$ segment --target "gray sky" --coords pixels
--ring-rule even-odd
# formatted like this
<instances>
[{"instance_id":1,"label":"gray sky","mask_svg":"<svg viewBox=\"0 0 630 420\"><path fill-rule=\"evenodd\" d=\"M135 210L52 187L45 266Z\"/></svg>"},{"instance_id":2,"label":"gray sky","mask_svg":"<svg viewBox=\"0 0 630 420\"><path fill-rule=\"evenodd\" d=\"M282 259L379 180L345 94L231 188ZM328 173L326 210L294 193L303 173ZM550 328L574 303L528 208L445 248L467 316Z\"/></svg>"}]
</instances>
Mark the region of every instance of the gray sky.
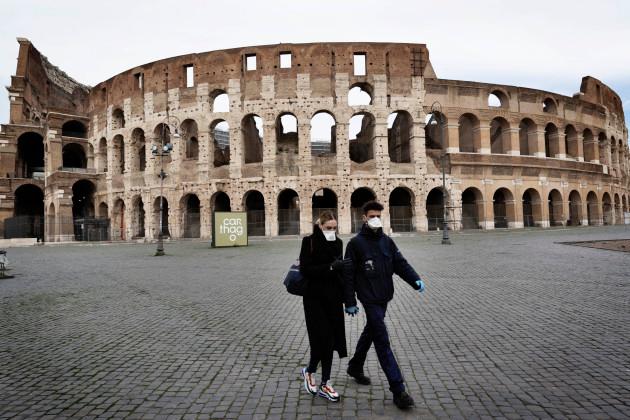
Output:
<instances>
[{"instance_id":1,"label":"gray sky","mask_svg":"<svg viewBox=\"0 0 630 420\"><path fill-rule=\"evenodd\" d=\"M610 86L622 97L628 126L630 119L630 4L627 0L609 1L509 1L489 0L467 1L404 1L392 2L368 0L356 1L262 1L188 0L168 1L112 0L105 2L62 0L2 0L0 35L0 79L5 86L10 84L10 76L14 74L18 49L16 37L27 37L54 64L82 83L94 85L136 65L181 54L252 45L272 44L281 42L358 41L426 43L438 77L525 86L570 95L578 91L582 75L592 75ZM8 123L8 100L6 94L0 101L0 122Z\"/></svg>"}]
</instances>

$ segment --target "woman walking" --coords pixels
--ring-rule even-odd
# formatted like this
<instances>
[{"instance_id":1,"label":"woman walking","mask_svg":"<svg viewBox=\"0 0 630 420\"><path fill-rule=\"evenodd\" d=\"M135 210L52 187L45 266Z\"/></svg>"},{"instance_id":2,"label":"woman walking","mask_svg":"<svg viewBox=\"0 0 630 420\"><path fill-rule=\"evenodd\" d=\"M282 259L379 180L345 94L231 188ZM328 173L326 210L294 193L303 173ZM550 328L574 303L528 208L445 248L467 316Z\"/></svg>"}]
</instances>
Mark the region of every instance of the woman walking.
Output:
<instances>
[{"instance_id":1,"label":"woman walking","mask_svg":"<svg viewBox=\"0 0 630 420\"><path fill-rule=\"evenodd\" d=\"M344 265L342 261L343 243L336 235L337 222L332 212L326 210L320 216L314 227L313 234L303 238L300 255L300 271L307 280L308 284L303 300L306 323L310 347L310 361L307 367L302 369L305 389L313 395L319 395L331 401L339 401L340 397L330 382L333 354L336 350L340 359L347 356L344 321L342 275ZM314 375L320 362L322 366L322 378L318 388Z\"/></svg>"}]
</instances>

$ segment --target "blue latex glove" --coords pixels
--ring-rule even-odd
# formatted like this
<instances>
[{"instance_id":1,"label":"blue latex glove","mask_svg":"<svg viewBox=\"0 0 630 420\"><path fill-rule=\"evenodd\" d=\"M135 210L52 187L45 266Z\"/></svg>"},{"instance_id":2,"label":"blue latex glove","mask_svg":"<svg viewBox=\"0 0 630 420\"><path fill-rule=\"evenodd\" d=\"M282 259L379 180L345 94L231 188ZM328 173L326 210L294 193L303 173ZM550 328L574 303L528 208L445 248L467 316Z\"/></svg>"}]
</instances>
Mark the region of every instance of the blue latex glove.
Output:
<instances>
[{"instance_id":1,"label":"blue latex glove","mask_svg":"<svg viewBox=\"0 0 630 420\"><path fill-rule=\"evenodd\" d=\"M359 308L356 306L349 306L351 307L346 307L345 310L346 313L352 316L354 316L359 313Z\"/></svg>"},{"instance_id":2,"label":"blue latex glove","mask_svg":"<svg viewBox=\"0 0 630 420\"><path fill-rule=\"evenodd\" d=\"M419 279L416 281L416 285L419 287L418 292L421 293L425 291L425 285L423 281Z\"/></svg>"}]
</instances>

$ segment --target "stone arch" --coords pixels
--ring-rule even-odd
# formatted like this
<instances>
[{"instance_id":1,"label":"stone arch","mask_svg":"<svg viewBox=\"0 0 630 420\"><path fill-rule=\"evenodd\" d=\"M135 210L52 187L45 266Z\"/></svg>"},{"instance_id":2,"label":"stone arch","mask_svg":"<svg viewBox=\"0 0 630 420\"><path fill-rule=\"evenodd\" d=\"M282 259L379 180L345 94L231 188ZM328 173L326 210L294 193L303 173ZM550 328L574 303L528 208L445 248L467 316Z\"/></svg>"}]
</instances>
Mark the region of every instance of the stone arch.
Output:
<instances>
[{"instance_id":1,"label":"stone arch","mask_svg":"<svg viewBox=\"0 0 630 420\"><path fill-rule=\"evenodd\" d=\"M509 99L507 94L503 90L499 89L493 89L489 94L487 103L488 107L495 108L509 109Z\"/></svg>"},{"instance_id":2,"label":"stone arch","mask_svg":"<svg viewBox=\"0 0 630 420\"><path fill-rule=\"evenodd\" d=\"M615 224L622 224L623 216L623 211L620 197L618 193L614 193L614 206Z\"/></svg>"},{"instance_id":3,"label":"stone arch","mask_svg":"<svg viewBox=\"0 0 630 420\"><path fill-rule=\"evenodd\" d=\"M490 127L491 153L494 154L506 154L509 149L510 141L510 126L508 122L505 118L500 117L496 117L491 120Z\"/></svg>"},{"instance_id":4,"label":"stone arch","mask_svg":"<svg viewBox=\"0 0 630 420\"><path fill-rule=\"evenodd\" d=\"M610 166L611 163L609 158L610 152L610 148L608 140L606 135L604 132L600 132L598 136L599 153L600 163L604 165Z\"/></svg>"},{"instance_id":5,"label":"stone arch","mask_svg":"<svg viewBox=\"0 0 630 420\"><path fill-rule=\"evenodd\" d=\"M579 155L579 146L578 141L579 143L578 135L577 131L573 125L570 124L565 127L565 144L566 156L575 159L577 159Z\"/></svg>"},{"instance_id":6,"label":"stone arch","mask_svg":"<svg viewBox=\"0 0 630 420\"><path fill-rule=\"evenodd\" d=\"M15 176L19 178L30 178L36 176L43 176L45 171L45 158L43 137L39 133L31 132L25 132L18 137L17 142L17 151L15 171Z\"/></svg>"},{"instance_id":7,"label":"stone arch","mask_svg":"<svg viewBox=\"0 0 630 420\"><path fill-rule=\"evenodd\" d=\"M481 229L484 215L484 201L482 192L478 189L474 187L467 187L462 193L462 229Z\"/></svg>"},{"instance_id":8,"label":"stone arch","mask_svg":"<svg viewBox=\"0 0 630 420\"><path fill-rule=\"evenodd\" d=\"M533 120L525 118L520 121L519 128L519 141L520 155L534 155L534 152L537 151L537 127Z\"/></svg>"},{"instance_id":9,"label":"stone arch","mask_svg":"<svg viewBox=\"0 0 630 420\"><path fill-rule=\"evenodd\" d=\"M56 231L56 209L55 204L51 202L48 208L48 211L46 215L46 223L45 221L46 229L46 240L50 242L54 242L57 238Z\"/></svg>"},{"instance_id":10,"label":"stone arch","mask_svg":"<svg viewBox=\"0 0 630 420\"><path fill-rule=\"evenodd\" d=\"M131 137L132 141L132 145L133 159L131 163L130 168L132 172L137 171L145 171L146 167L146 141L144 131L140 128L135 128L132 132Z\"/></svg>"},{"instance_id":11,"label":"stone arch","mask_svg":"<svg viewBox=\"0 0 630 420\"><path fill-rule=\"evenodd\" d=\"M515 214L514 197L512 192L508 188L500 187L494 192L493 199L494 228L507 228L512 227L515 221Z\"/></svg>"},{"instance_id":12,"label":"stone arch","mask_svg":"<svg viewBox=\"0 0 630 420\"><path fill-rule=\"evenodd\" d=\"M459 152L478 153L481 148L480 122L476 115L470 113L466 113L461 115L458 121L459 145Z\"/></svg>"},{"instance_id":13,"label":"stone arch","mask_svg":"<svg viewBox=\"0 0 630 420\"><path fill-rule=\"evenodd\" d=\"M159 238L160 234L164 237L170 237L169 220L169 204L167 198L163 196L159 196L154 199L153 204L153 218L154 234L154 238Z\"/></svg>"},{"instance_id":14,"label":"stone arch","mask_svg":"<svg viewBox=\"0 0 630 420\"><path fill-rule=\"evenodd\" d=\"M243 154L244 164L262 162L263 158L263 143L264 135L263 122L262 118L255 114L248 114L243 119L241 123Z\"/></svg>"},{"instance_id":15,"label":"stone arch","mask_svg":"<svg viewBox=\"0 0 630 420\"><path fill-rule=\"evenodd\" d=\"M371 114L366 112L362 112L353 115L349 122L349 152L351 161L358 163L364 163L375 158L374 157L375 125L375 117Z\"/></svg>"},{"instance_id":16,"label":"stone arch","mask_svg":"<svg viewBox=\"0 0 630 420\"><path fill-rule=\"evenodd\" d=\"M125 169L125 148L124 139L122 135L119 134L113 137L112 144L112 174L116 175L124 173Z\"/></svg>"},{"instance_id":17,"label":"stone arch","mask_svg":"<svg viewBox=\"0 0 630 420\"><path fill-rule=\"evenodd\" d=\"M585 162L592 162L598 160L597 155L598 157L598 150L597 143L594 139L592 131L589 128L584 129L582 134L583 138L584 152L584 158Z\"/></svg>"},{"instance_id":18,"label":"stone arch","mask_svg":"<svg viewBox=\"0 0 630 420\"><path fill-rule=\"evenodd\" d=\"M87 159L85 151L82 145L78 143L69 143L63 146L62 153L62 166L65 168L87 168Z\"/></svg>"},{"instance_id":19,"label":"stone arch","mask_svg":"<svg viewBox=\"0 0 630 420\"><path fill-rule=\"evenodd\" d=\"M180 201L180 212L182 221L181 224L183 228L183 233L182 237L187 238L199 238L201 230L201 220L200 216L201 212L200 201L197 195L193 193L188 193L183 196Z\"/></svg>"},{"instance_id":20,"label":"stone arch","mask_svg":"<svg viewBox=\"0 0 630 420\"><path fill-rule=\"evenodd\" d=\"M444 224L444 216L445 196L442 187L435 187L429 191L426 200L426 210L428 230L441 230Z\"/></svg>"},{"instance_id":21,"label":"stone arch","mask_svg":"<svg viewBox=\"0 0 630 420\"><path fill-rule=\"evenodd\" d=\"M111 129L114 130L125 128L125 119L123 110L119 108L115 108L112 112Z\"/></svg>"},{"instance_id":22,"label":"stone arch","mask_svg":"<svg viewBox=\"0 0 630 420\"><path fill-rule=\"evenodd\" d=\"M181 140L180 140L184 148L184 155L186 159L198 160L199 156L198 127L196 120L191 119L187 119L182 122L180 126Z\"/></svg>"},{"instance_id":23,"label":"stone arch","mask_svg":"<svg viewBox=\"0 0 630 420\"><path fill-rule=\"evenodd\" d=\"M545 143L545 157L558 157L560 150L558 130L554 123L548 123L545 127L544 137Z\"/></svg>"},{"instance_id":24,"label":"stone arch","mask_svg":"<svg viewBox=\"0 0 630 420\"><path fill-rule=\"evenodd\" d=\"M62 136L65 137L83 138L83 139L87 138L87 129L85 125L81 122L76 120L69 120L62 125Z\"/></svg>"},{"instance_id":25,"label":"stone arch","mask_svg":"<svg viewBox=\"0 0 630 420\"><path fill-rule=\"evenodd\" d=\"M562 194L556 189L552 189L548 195L548 206L549 222L550 226L562 226L564 223L564 218L563 201Z\"/></svg>"},{"instance_id":26,"label":"stone arch","mask_svg":"<svg viewBox=\"0 0 630 420\"><path fill-rule=\"evenodd\" d=\"M217 191L211 196L210 201L211 210L214 214L214 212L231 212L231 204L229 195L223 191Z\"/></svg>"},{"instance_id":27,"label":"stone arch","mask_svg":"<svg viewBox=\"0 0 630 420\"><path fill-rule=\"evenodd\" d=\"M219 119L214 121L210 125L210 130L214 148L213 165L215 168L227 165L230 163L230 130L229 125L225 120Z\"/></svg>"},{"instance_id":28,"label":"stone arch","mask_svg":"<svg viewBox=\"0 0 630 420\"><path fill-rule=\"evenodd\" d=\"M107 141L105 137L102 137L99 141L98 145L99 155L97 164L98 164L99 171L106 172L108 171L108 158Z\"/></svg>"},{"instance_id":29,"label":"stone arch","mask_svg":"<svg viewBox=\"0 0 630 420\"><path fill-rule=\"evenodd\" d=\"M373 93L374 91L371 85L368 83L360 82L362 83L356 83L351 86L348 93L348 106L364 106L371 105L373 100Z\"/></svg>"},{"instance_id":30,"label":"stone arch","mask_svg":"<svg viewBox=\"0 0 630 420\"><path fill-rule=\"evenodd\" d=\"M284 189L279 193L277 201L278 235L297 235L300 231L300 206L298 193L292 189Z\"/></svg>"},{"instance_id":31,"label":"stone arch","mask_svg":"<svg viewBox=\"0 0 630 420\"><path fill-rule=\"evenodd\" d=\"M106 219L109 218L109 208L107 203L106 202L102 202L99 204L98 211L98 218Z\"/></svg>"},{"instance_id":32,"label":"stone arch","mask_svg":"<svg viewBox=\"0 0 630 420\"><path fill-rule=\"evenodd\" d=\"M331 211L338 220L338 198L336 193L332 190L328 188L322 188L317 190L313 193L311 201L312 210L313 224L317 220L322 212L327 211Z\"/></svg>"},{"instance_id":33,"label":"stone arch","mask_svg":"<svg viewBox=\"0 0 630 420\"><path fill-rule=\"evenodd\" d=\"M522 197L522 203L523 221L524 227L536 227L534 226L543 227L543 205L540 194L535 188L530 188L525 190Z\"/></svg>"},{"instance_id":34,"label":"stone arch","mask_svg":"<svg viewBox=\"0 0 630 420\"><path fill-rule=\"evenodd\" d=\"M557 103L554 98L548 97L547 97L543 100L542 105L542 111L545 113L556 115L558 107Z\"/></svg>"},{"instance_id":35,"label":"stone arch","mask_svg":"<svg viewBox=\"0 0 630 420\"><path fill-rule=\"evenodd\" d=\"M426 115L425 126L425 149L442 150L448 142L448 132L447 128L448 124L448 119L442 112L435 111Z\"/></svg>"},{"instance_id":36,"label":"stone arch","mask_svg":"<svg viewBox=\"0 0 630 420\"><path fill-rule=\"evenodd\" d=\"M337 123L334 114L326 110L320 110L313 114L310 121L310 136L311 154L314 156L324 156L330 154L336 154L336 125Z\"/></svg>"},{"instance_id":37,"label":"stone arch","mask_svg":"<svg viewBox=\"0 0 630 420\"><path fill-rule=\"evenodd\" d=\"M409 188L400 186L392 190L389 196L389 209L390 225L392 232L410 232L414 231L414 204L415 200L413 192Z\"/></svg>"},{"instance_id":38,"label":"stone arch","mask_svg":"<svg viewBox=\"0 0 630 420\"><path fill-rule=\"evenodd\" d=\"M610 225L614 224L614 218L612 202L610 194L608 192L604 192L602 196L602 209L603 221L604 225Z\"/></svg>"},{"instance_id":39,"label":"stone arch","mask_svg":"<svg viewBox=\"0 0 630 420\"><path fill-rule=\"evenodd\" d=\"M398 163L410 163L412 153L411 149L413 134L413 121L411 115L405 111L395 111L388 116L388 153L391 162Z\"/></svg>"},{"instance_id":40,"label":"stone arch","mask_svg":"<svg viewBox=\"0 0 630 420\"><path fill-rule=\"evenodd\" d=\"M136 195L131 199L132 207L132 221L131 232L132 238L145 238L145 213L144 204L141 195Z\"/></svg>"},{"instance_id":41,"label":"stone arch","mask_svg":"<svg viewBox=\"0 0 630 420\"><path fill-rule=\"evenodd\" d=\"M601 216L599 210L598 200L597 195L594 191L590 191L587 195L586 200L586 205L587 215L586 219L589 226L595 226L601 224Z\"/></svg>"},{"instance_id":42,"label":"stone arch","mask_svg":"<svg viewBox=\"0 0 630 420\"><path fill-rule=\"evenodd\" d=\"M298 128L298 120L296 116L289 112L282 112L276 119L275 129L276 133L276 158L277 174L280 176L298 175L298 157L299 151Z\"/></svg>"},{"instance_id":43,"label":"stone arch","mask_svg":"<svg viewBox=\"0 0 630 420\"><path fill-rule=\"evenodd\" d=\"M578 191L574 190L569 193L569 214L568 225L573 226L578 226L582 224L582 202L581 197Z\"/></svg>"},{"instance_id":44,"label":"stone arch","mask_svg":"<svg viewBox=\"0 0 630 420\"><path fill-rule=\"evenodd\" d=\"M230 103L229 101L229 97L225 90L219 89L215 89L210 95L210 99L212 103L212 113L225 112L229 112L229 107Z\"/></svg>"},{"instance_id":45,"label":"stone arch","mask_svg":"<svg viewBox=\"0 0 630 420\"><path fill-rule=\"evenodd\" d=\"M33 184L23 184L16 189L14 193L14 202L13 217L5 218L4 223L4 238L36 238L43 240L44 236L44 193L41 188Z\"/></svg>"},{"instance_id":46,"label":"stone arch","mask_svg":"<svg viewBox=\"0 0 630 420\"><path fill-rule=\"evenodd\" d=\"M367 187L362 187L355 189L351 195L351 222L352 232L355 233L360 231L363 223L363 215L362 208L365 203L372 200L376 200L377 196L373 190Z\"/></svg>"},{"instance_id":47,"label":"stone arch","mask_svg":"<svg viewBox=\"0 0 630 420\"><path fill-rule=\"evenodd\" d=\"M114 203L112 214L112 240L126 240L126 222L125 217L126 207L123 198L118 198Z\"/></svg>"},{"instance_id":48,"label":"stone arch","mask_svg":"<svg viewBox=\"0 0 630 420\"><path fill-rule=\"evenodd\" d=\"M247 213L248 233L249 236L265 236L265 203L263 194L256 190L250 190L243 196L243 207Z\"/></svg>"},{"instance_id":49,"label":"stone arch","mask_svg":"<svg viewBox=\"0 0 630 420\"><path fill-rule=\"evenodd\" d=\"M164 123L160 123L156 125L153 131L153 138L151 146L152 150L162 151L164 147L171 145L172 147L171 136L171 131L169 125ZM161 153L159 159L165 164L169 164L172 160L171 153Z\"/></svg>"}]
</instances>

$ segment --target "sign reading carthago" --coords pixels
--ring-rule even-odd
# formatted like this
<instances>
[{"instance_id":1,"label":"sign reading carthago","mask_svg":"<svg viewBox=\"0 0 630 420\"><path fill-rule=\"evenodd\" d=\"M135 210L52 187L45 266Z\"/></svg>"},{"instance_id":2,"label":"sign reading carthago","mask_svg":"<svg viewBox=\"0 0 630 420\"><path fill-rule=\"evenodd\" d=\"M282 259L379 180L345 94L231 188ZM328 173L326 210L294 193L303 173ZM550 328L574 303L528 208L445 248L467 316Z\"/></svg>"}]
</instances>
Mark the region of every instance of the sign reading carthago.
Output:
<instances>
[{"instance_id":1,"label":"sign reading carthago","mask_svg":"<svg viewBox=\"0 0 630 420\"><path fill-rule=\"evenodd\" d=\"M247 212L214 212L213 229L213 236L212 247L248 246L247 222Z\"/></svg>"}]
</instances>

